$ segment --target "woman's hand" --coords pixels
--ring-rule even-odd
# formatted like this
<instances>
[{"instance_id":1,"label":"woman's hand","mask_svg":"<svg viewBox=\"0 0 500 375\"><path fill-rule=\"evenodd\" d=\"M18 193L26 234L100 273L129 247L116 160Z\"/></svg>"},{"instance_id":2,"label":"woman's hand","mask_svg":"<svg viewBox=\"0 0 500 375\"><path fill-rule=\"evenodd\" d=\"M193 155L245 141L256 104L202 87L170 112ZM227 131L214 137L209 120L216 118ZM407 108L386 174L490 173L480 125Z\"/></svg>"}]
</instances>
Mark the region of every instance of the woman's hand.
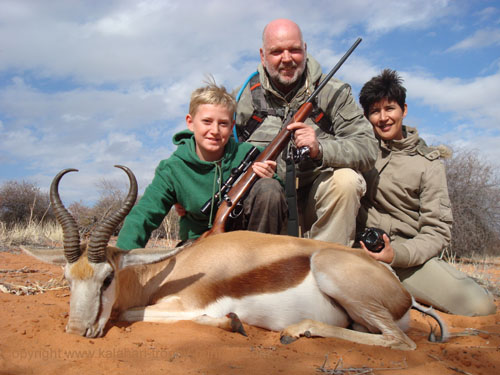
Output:
<instances>
[{"instance_id":1,"label":"woman's hand","mask_svg":"<svg viewBox=\"0 0 500 375\"><path fill-rule=\"evenodd\" d=\"M370 255L373 259L389 264L391 264L394 258L394 250L391 245L389 237L385 234L383 234L384 246L384 247L381 251L377 253L369 251L361 240L360 243L362 247L368 255Z\"/></svg>"}]
</instances>

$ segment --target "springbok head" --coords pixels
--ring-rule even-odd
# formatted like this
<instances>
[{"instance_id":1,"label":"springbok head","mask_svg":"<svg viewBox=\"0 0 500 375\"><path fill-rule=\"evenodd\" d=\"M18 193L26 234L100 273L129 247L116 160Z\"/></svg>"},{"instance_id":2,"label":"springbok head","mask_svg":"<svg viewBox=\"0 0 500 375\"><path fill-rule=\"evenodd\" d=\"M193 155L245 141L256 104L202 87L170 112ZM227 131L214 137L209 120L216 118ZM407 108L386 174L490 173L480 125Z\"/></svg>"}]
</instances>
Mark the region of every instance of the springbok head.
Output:
<instances>
[{"instance_id":1,"label":"springbok head","mask_svg":"<svg viewBox=\"0 0 500 375\"><path fill-rule=\"evenodd\" d=\"M118 284L118 274L121 269L134 265L154 263L175 255L181 249L163 249L155 251L148 251L144 249L138 249L126 251L108 245L111 235L119 224L130 211L136 201L138 188L136 178L130 169L124 166L115 165L127 173L130 183L129 192L121 207L98 224L90 236L88 243L81 243L78 226L74 218L64 206L59 195L58 188L61 177L77 169L65 169L58 173L53 180L50 189L50 199L55 215L63 230L63 249L33 249L21 248L27 253L45 262L64 266L64 275L69 284L71 290L69 319L66 328L66 332L89 337L98 337L102 335L106 323L109 319L119 291Z\"/></svg>"}]
</instances>

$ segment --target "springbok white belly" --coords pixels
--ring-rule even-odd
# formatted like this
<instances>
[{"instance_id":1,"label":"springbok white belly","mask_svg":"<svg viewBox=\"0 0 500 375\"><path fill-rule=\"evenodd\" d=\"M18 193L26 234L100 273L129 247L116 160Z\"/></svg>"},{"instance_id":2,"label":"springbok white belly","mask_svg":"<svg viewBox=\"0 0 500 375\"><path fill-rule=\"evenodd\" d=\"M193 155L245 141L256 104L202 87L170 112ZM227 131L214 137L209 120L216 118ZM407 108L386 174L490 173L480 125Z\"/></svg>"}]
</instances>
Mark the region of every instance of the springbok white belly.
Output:
<instances>
[{"instance_id":1,"label":"springbok white belly","mask_svg":"<svg viewBox=\"0 0 500 375\"><path fill-rule=\"evenodd\" d=\"M122 312L120 319L129 321L173 322L183 320L193 320L205 315L212 318L221 318L232 312L237 314L241 321L247 324L275 331L280 331L291 325L307 319L323 322L330 325L340 327L347 327L350 321L346 312L329 297L320 290L312 273L310 271L302 282L296 286L280 292L249 295L242 298L224 297L220 298L201 309L185 310L180 310L174 307L182 306L182 299L177 296L169 296L164 298L157 304L140 308L135 308Z\"/></svg>"},{"instance_id":2,"label":"springbok white belly","mask_svg":"<svg viewBox=\"0 0 500 375\"><path fill-rule=\"evenodd\" d=\"M213 317L221 317L231 312L237 313L240 320L248 324L272 330L279 331L292 324L297 323L305 319L317 320L334 326L345 327L349 326L349 319L344 310L329 297L320 291L311 271L304 280L297 286L280 292L246 296L240 299L224 297L207 306L202 313Z\"/></svg>"}]
</instances>

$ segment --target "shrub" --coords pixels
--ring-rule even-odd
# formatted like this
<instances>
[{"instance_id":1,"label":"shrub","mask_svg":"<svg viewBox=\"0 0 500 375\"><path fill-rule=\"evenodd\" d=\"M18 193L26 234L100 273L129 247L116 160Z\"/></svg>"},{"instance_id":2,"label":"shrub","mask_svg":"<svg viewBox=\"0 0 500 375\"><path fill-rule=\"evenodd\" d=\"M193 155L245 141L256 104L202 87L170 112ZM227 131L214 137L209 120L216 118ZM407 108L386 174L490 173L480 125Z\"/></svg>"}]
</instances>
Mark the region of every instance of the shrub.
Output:
<instances>
[{"instance_id":1,"label":"shrub","mask_svg":"<svg viewBox=\"0 0 500 375\"><path fill-rule=\"evenodd\" d=\"M38 187L32 183L24 181L20 182L12 181L6 181L0 188L0 219L9 229L16 224L28 224L34 221L39 222L45 220L49 222L55 220L54 214L50 208L50 201L47 193L42 193Z\"/></svg>"},{"instance_id":2,"label":"shrub","mask_svg":"<svg viewBox=\"0 0 500 375\"><path fill-rule=\"evenodd\" d=\"M95 214L94 209L84 205L83 202L74 202L68 207L68 211L72 214L79 228L80 232L81 238L84 239L91 233L95 226L98 220Z\"/></svg>"},{"instance_id":3,"label":"shrub","mask_svg":"<svg viewBox=\"0 0 500 375\"><path fill-rule=\"evenodd\" d=\"M497 170L487 162L479 160L478 154L475 150L456 149L452 158L445 161L449 192L452 208L454 221L452 231L452 237L451 250L455 255L468 257L474 255L500 255L500 182Z\"/></svg>"},{"instance_id":4,"label":"shrub","mask_svg":"<svg viewBox=\"0 0 500 375\"><path fill-rule=\"evenodd\" d=\"M68 209L75 219L78 225L83 240L88 235L94 230L95 226L109 215L113 213L120 208L127 194L128 186L121 187L118 183L106 179L102 179L98 185L100 196L97 202L91 207L87 207L81 202L76 202L71 204ZM117 235L121 227L121 223L116 229L113 235Z\"/></svg>"}]
</instances>

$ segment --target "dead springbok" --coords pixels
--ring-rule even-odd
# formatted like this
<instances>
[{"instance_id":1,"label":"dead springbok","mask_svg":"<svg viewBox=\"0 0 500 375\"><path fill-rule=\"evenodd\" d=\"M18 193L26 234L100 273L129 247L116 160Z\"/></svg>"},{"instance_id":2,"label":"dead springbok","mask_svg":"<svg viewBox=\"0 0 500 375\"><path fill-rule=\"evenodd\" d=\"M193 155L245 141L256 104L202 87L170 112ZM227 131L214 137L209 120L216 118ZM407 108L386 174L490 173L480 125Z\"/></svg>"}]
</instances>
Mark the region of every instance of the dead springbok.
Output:
<instances>
[{"instance_id":1,"label":"dead springbok","mask_svg":"<svg viewBox=\"0 0 500 375\"><path fill-rule=\"evenodd\" d=\"M133 173L125 166L116 166L127 172L130 182L129 194L119 210L99 224L87 244L80 244L79 231L74 219L61 202L58 191L59 181L63 175L76 169L64 169L54 178L50 190L50 198L57 218L63 227L64 249L23 249L28 253L46 262L65 265L64 274L71 288L69 321L66 328L67 332L88 337L100 337L113 310L121 314L119 320L130 321L175 322L185 319L246 334L240 321L267 329L281 331L281 343L289 343L302 336L335 337L363 344L384 346L404 350L412 350L417 346L400 328L409 324L409 309L416 306L411 296L392 273L360 250L320 241L242 231L214 235L181 248L154 250L139 249L125 251L107 245L111 234L131 209L137 197L137 183ZM441 340L446 339L448 333L436 314L430 313L441 325Z\"/></svg>"}]
</instances>

